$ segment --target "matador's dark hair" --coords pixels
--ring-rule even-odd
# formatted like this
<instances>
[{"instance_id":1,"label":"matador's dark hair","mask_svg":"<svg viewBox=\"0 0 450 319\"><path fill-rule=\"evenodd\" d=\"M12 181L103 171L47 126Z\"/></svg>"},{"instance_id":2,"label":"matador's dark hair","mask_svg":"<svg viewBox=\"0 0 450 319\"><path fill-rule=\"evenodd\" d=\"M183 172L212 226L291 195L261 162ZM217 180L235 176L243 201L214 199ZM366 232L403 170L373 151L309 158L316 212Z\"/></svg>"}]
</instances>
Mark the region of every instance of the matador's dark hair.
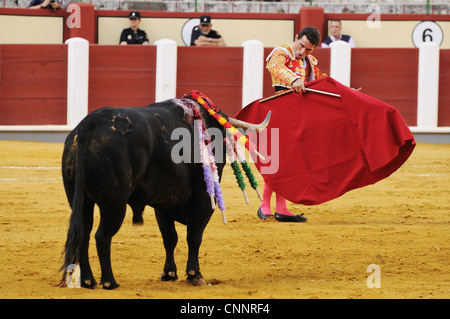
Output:
<instances>
[{"instance_id":1,"label":"matador's dark hair","mask_svg":"<svg viewBox=\"0 0 450 319\"><path fill-rule=\"evenodd\" d=\"M316 46L320 44L321 37L320 32L316 27L310 26L306 26L308 27L303 28L298 35L298 39L300 39L304 36L302 35L306 35L307 39L314 45Z\"/></svg>"}]
</instances>

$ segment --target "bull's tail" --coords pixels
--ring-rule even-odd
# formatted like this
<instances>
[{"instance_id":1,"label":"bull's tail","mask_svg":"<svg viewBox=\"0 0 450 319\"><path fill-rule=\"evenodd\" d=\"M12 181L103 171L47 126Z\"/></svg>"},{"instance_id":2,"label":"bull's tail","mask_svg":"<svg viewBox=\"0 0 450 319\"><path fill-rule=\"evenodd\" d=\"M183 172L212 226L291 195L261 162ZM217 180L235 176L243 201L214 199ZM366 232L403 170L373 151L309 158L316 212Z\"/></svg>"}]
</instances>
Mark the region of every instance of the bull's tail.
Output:
<instances>
[{"instance_id":1,"label":"bull's tail","mask_svg":"<svg viewBox=\"0 0 450 319\"><path fill-rule=\"evenodd\" d=\"M63 271L61 282L58 284L63 286L65 283L67 272L74 269L69 265L77 265L80 261L81 253L81 249L83 242L84 233L83 216L83 210L85 198L84 189L83 190L85 171L85 139L79 133L77 141L78 144L76 154L76 161L74 195L71 207L72 207L72 212L70 218L68 232L64 250L63 252L64 258L64 263L58 271Z\"/></svg>"}]
</instances>

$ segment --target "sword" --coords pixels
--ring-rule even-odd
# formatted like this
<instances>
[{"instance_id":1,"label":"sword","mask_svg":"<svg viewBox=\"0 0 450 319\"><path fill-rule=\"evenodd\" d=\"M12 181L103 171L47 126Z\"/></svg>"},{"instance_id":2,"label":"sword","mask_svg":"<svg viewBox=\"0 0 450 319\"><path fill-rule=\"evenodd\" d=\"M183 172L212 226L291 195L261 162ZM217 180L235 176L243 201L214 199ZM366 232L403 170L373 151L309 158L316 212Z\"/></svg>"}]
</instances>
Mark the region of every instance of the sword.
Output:
<instances>
[{"instance_id":1,"label":"sword","mask_svg":"<svg viewBox=\"0 0 450 319\"><path fill-rule=\"evenodd\" d=\"M275 95L259 100L260 103L264 102L283 95L294 92L294 90L292 89L288 89L286 90L280 91L275 94ZM338 94L324 91L308 88L306 88L306 91L322 94L336 97L340 98L342 97Z\"/></svg>"},{"instance_id":2,"label":"sword","mask_svg":"<svg viewBox=\"0 0 450 319\"><path fill-rule=\"evenodd\" d=\"M336 97L340 98L342 97L338 94L324 91L308 88L306 88L306 91L308 91L322 94Z\"/></svg>"}]
</instances>

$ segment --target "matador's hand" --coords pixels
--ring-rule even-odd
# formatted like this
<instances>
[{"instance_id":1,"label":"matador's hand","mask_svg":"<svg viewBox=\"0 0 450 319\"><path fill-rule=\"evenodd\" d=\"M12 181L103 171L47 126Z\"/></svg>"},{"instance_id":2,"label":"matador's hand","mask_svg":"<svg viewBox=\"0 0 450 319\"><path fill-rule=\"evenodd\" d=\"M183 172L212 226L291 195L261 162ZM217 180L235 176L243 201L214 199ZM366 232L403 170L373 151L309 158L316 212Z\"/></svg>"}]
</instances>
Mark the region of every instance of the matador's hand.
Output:
<instances>
[{"instance_id":1,"label":"matador's hand","mask_svg":"<svg viewBox=\"0 0 450 319\"><path fill-rule=\"evenodd\" d=\"M296 79L292 84L292 86L294 90L296 93L300 93L301 91L306 92L306 90L304 82L300 79Z\"/></svg>"}]
</instances>

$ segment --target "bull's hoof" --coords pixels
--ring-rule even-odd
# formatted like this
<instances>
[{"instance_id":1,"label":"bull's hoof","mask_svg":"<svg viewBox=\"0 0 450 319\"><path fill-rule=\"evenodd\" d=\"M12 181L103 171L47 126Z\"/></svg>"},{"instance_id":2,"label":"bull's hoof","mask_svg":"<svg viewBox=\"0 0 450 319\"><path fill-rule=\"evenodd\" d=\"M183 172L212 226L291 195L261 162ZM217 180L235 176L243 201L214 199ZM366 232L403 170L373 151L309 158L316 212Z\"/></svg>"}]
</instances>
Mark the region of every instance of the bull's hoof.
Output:
<instances>
[{"instance_id":1,"label":"bull's hoof","mask_svg":"<svg viewBox=\"0 0 450 319\"><path fill-rule=\"evenodd\" d=\"M173 282L178 280L178 276L177 276L176 272L171 271L166 274L164 270L161 274L161 281L173 281Z\"/></svg>"},{"instance_id":2,"label":"bull's hoof","mask_svg":"<svg viewBox=\"0 0 450 319\"><path fill-rule=\"evenodd\" d=\"M199 273L192 275L193 271L192 270L188 276L187 276L186 280L194 286L202 286L206 285L206 284L205 280L204 280L202 275Z\"/></svg>"},{"instance_id":3,"label":"bull's hoof","mask_svg":"<svg viewBox=\"0 0 450 319\"><path fill-rule=\"evenodd\" d=\"M120 287L120 285L114 281L112 282L106 281L101 283L103 287L103 289L108 290L112 290Z\"/></svg>"},{"instance_id":4,"label":"bull's hoof","mask_svg":"<svg viewBox=\"0 0 450 319\"><path fill-rule=\"evenodd\" d=\"M93 279L83 279L81 283L81 287L91 289L93 289L97 287L97 282Z\"/></svg>"}]
</instances>

